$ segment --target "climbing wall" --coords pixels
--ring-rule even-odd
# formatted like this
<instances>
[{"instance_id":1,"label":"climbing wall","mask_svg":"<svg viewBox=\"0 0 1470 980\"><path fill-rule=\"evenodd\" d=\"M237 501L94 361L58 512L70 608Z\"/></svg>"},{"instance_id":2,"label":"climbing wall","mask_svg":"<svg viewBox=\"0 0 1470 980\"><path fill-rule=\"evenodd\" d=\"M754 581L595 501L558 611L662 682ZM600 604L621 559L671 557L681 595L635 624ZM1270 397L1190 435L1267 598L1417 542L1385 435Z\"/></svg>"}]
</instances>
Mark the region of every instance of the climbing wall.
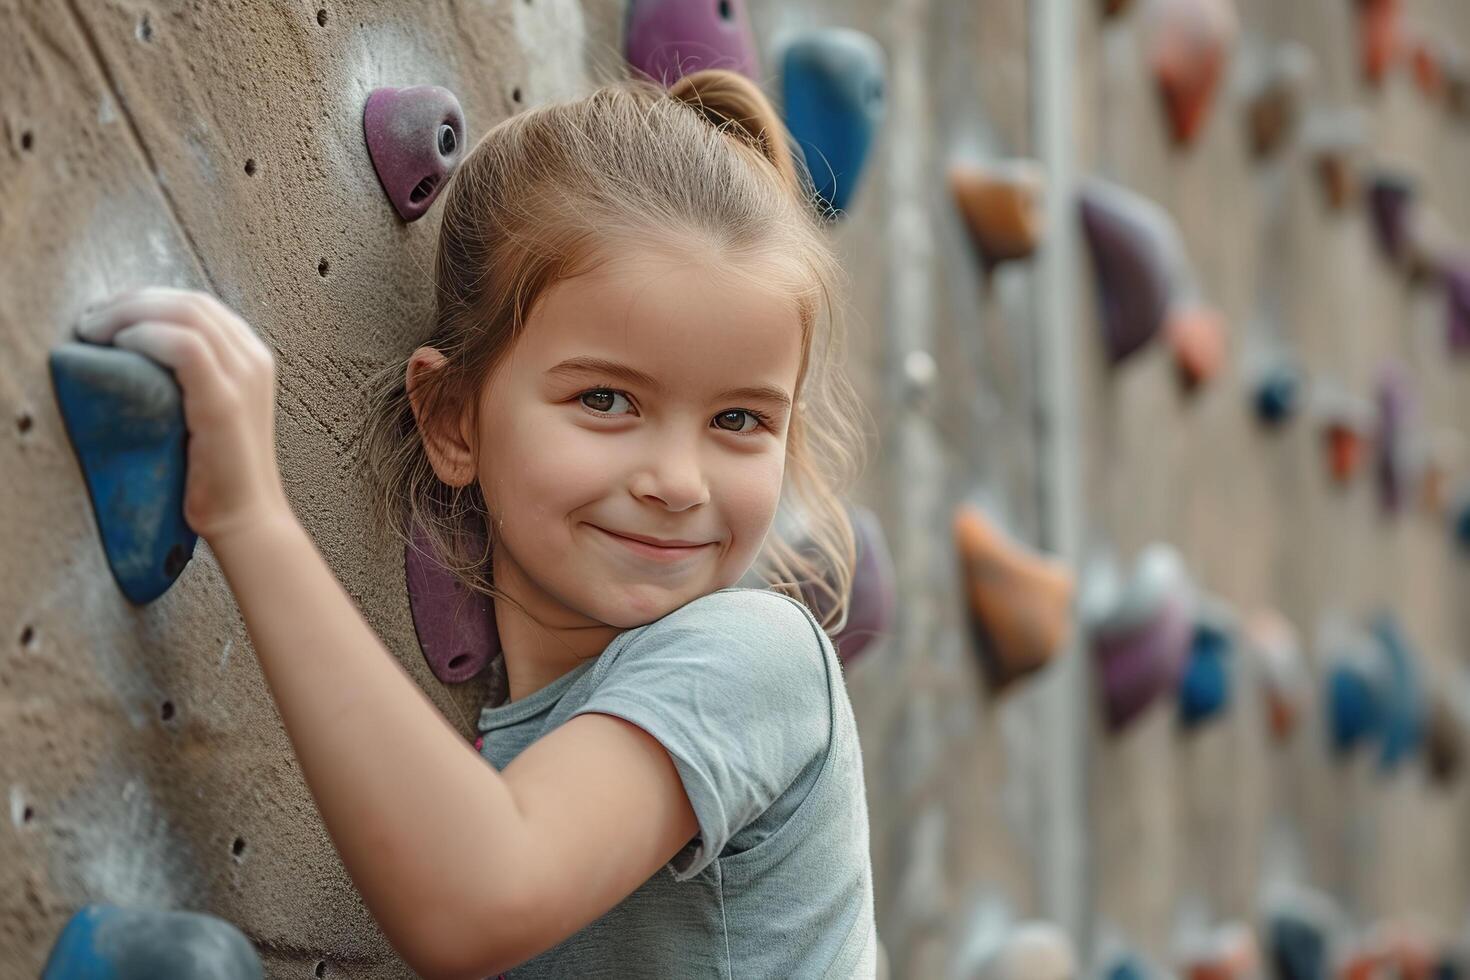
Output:
<instances>
[{"instance_id":1,"label":"climbing wall","mask_svg":"<svg viewBox=\"0 0 1470 980\"><path fill-rule=\"evenodd\" d=\"M1079 171L1097 173L1154 198L1176 218L1203 292L1230 321L1226 366L1216 381L1192 398L1181 394L1162 345L1108 372L1093 323L1090 269L1078 305L1087 543L1131 554L1152 539L1173 541L1201 586L1245 608L1276 605L1300 630L1314 668L1322 665L1313 641L1324 618L1393 608L1420 654L1431 686L1461 682L1470 636L1462 610L1467 579L1442 520L1410 507L1398 518L1381 514L1371 472L1342 488L1327 478L1319 420L1306 411L1278 433L1255 422L1248 400L1250 358L1276 343L1296 352L1310 377L1371 397L1375 373L1386 359L1402 361L1417 390L1420 426L1462 427L1470 417L1470 365L1446 354L1444 298L1439 289L1414 289L1378 254L1365 207L1333 212L1324 205L1306 149L1298 143L1264 165L1252 161L1246 136L1247 57L1276 42L1304 45L1315 63L1306 107L1360 106L1367 121L1362 163L1405 168L1421 181L1421 198L1461 239L1470 227L1470 201L1463 192L1470 128L1421 96L1406 67L1395 67L1377 92L1361 81L1352 4L1338 0L1243 0L1235 61L1196 144L1183 151L1172 148L1143 55L1138 13L1106 25L1090 11L1080 19L1075 86ZM1385 915L1418 914L1430 928L1458 933L1470 912L1470 804L1462 781L1446 790L1428 785L1421 765L1383 777L1371 752L1339 765L1330 760L1320 697L1315 696L1303 729L1284 750L1268 745L1259 697L1246 697L1224 722L1182 739L1170 711L1154 711L1117 741L1093 728L1088 773L1095 938L1116 935L1164 958L1177 932L1194 920L1251 919L1262 885L1287 878L1327 890L1359 925ZM1405 27L1462 44L1470 39L1470 10L1455 2L1416 0L1404 4Z\"/></svg>"},{"instance_id":2,"label":"climbing wall","mask_svg":"<svg viewBox=\"0 0 1470 980\"><path fill-rule=\"evenodd\" d=\"M400 5L337 2L200 5L0 1L1 393L12 429L0 442L7 503L0 516L9 556L0 566L0 785L0 976L36 976L61 925L85 901L212 911L243 928L275 976L407 977L347 880L300 775L222 575L204 543L172 589L148 607L130 607L112 582L45 368L82 306L145 283L207 289L242 314L278 350L278 458L294 508L367 619L453 723L468 736L486 685L436 683L417 651L398 547L371 525L351 442L367 381L423 338L437 212L405 225L383 197L362 139L362 105L378 86L441 84L459 96L471 139L520 108L575 94L620 57L622 2L507 0ZM830 230L850 277L851 370L874 420L872 464L852 496L879 513L900 572L896 631L848 668L868 779L878 929L897 977L969 976L996 921L1083 910L1074 927L1086 958L1114 938L1165 962L1183 924L1252 916L1262 886L1279 876L1328 889L1358 918L1417 912L1442 929L1460 927L1470 899L1470 802L1464 788L1430 789L1417 766L1385 780L1366 755L1346 766L1329 762L1317 704L1285 751L1267 746L1258 701L1245 695L1225 720L1186 739L1163 703L1115 740L1102 730L1088 683L1068 685L1055 665L997 698L987 692L970 643L949 524L956 503L977 502L1018 540L1055 545L1042 362L1047 282L1034 262L982 273L942 178L948 163L1039 155L1038 3L1021 0L757 0L749 5L768 92L778 94L775 48L794 30L832 25L861 29L886 50L888 116L846 217ZM1131 557L1150 540L1173 541L1203 587L1241 606L1278 605L1310 642L1322 616L1392 606L1435 676L1448 677L1470 646L1465 564L1453 562L1442 527L1414 514L1382 519L1368 478L1339 491L1326 480L1315 423L1304 416L1276 434L1258 428L1246 402L1245 362L1258 341L1289 344L1308 368L1365 394L1381 359L1399 357L1417 383L1422 421L1446 426L1470 420L1470 366L1443 358L1438 294L1409 290L1376 254L1364 211L1326 212L1299 148L1262 167L1246 152L1243 78L1231 74L1194 146L1172 149L1142 55L1141 10L1105 23L1093 2L1071 7L1072 170L1102 175L1159 201L1177 219L1201 289L1230 320L1226 369L1196 396L1182 395L1161 345L1112 370L1102 350L1085 250L1071 268L1077 440L1082 555ZM1359 83L1350 0L1241 0L1241 44L1293 39L1315 55L1312 100L1367 110L1371 157L1409 168L1451 229L1470 229L1470 201L1458 188L1470 155L1470 129L1426 105L1400 70L1375 94ZM1455 0L1406 0L1406 17L1470 45L1470 12ZM1057 813L1055 771L1081 752L1076 808ZM1055 729L1057 705L1082 719L1077 745ZM1066 666L1089 682L1083 645L1073 643ZM1083 857L1054 890L1059 852ZM1050 242L1076 241L1072 223L1049 229Z\"/></svg>"},{"instance_id":3,"label":"climbing wall","mask_svg":"<svg viewBox=\"0 0 1470 980\"><path fill-rule=\"evenodd\" d=\"M363 140L363 103L376 87L441 84L458 94L474 138L517 109L579 91L587 58L606 60L618 43L619 9L564 0L396 5L328 3L0 3L0 192L0 256L4 256L0 375L8 429L0 448L7 493L0 520L9 558L0 564L0 618L9 634L0 651L0 783L8 804L0 836L0 976L37 976L60 927L84 901L208 910L242 927L256 943L272 976L407 976L347 879L304 784L228 589L204 542L171 590L146 608L130 607L109 575L84 487L51 391L45 359L85 305L130 287L157 284L210 290L245 317L278 352L278 459L294 509L367 619L454 724L469 735L484 687L438 685L419 654L406 597L401 549L364 521L368 501L349 441L363 412L365 384L381 365L403 359L426 333L436 216L405 225L381 191Z\"/></svg>"}]
</instances>

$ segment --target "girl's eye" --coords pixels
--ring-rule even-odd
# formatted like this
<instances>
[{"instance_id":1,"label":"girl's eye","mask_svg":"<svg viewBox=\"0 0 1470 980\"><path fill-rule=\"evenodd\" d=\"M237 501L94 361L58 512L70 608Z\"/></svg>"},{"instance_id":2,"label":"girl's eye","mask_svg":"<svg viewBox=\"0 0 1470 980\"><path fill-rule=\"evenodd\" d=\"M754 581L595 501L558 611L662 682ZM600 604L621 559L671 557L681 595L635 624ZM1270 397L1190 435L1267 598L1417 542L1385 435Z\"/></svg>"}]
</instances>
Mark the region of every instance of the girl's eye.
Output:
<instances>
[{"instance_id":1,"label":"girl's eye","mask_svg":"<svg viewBox=\"0 0 1470 980\"><path fill-rule=\"evenodd\" d=\"M628 398L622 393L609 389L595 389L583 393L580 398L583 405L597 412L605 414L622 414L613 412L613 408L619 399L628 404Z\"/></svg>"},{"instance_id":2,"label":"girl's eye","mask_svg":"<svg viewBox=\"0 0 1470 980\"><path fill-rule=\"evenodd\" d=\"M727 431L739 433L749 432L765 423L764 419L758 414L752 411L740 409L742 410L731 410L718 414L714 419L717 426ZM747 427L743 424L746 420L755 424ZM734 427L724 424L732 421Z\"/></svg>"}]
</instances>

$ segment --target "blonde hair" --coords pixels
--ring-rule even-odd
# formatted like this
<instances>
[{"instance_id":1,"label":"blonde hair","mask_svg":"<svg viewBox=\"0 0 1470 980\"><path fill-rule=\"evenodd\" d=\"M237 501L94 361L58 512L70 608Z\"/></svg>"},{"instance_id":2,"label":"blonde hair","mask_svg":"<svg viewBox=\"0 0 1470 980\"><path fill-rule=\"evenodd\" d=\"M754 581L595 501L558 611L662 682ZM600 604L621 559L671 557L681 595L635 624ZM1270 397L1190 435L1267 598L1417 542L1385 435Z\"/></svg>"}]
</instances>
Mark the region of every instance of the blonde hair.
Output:
<instances>
[{"instance_id":1,"label":"blonde hair","mask_svg":"<svg viewBox=\"0 0 1470 980\"><path fill-rule=\"evenodd\" d=\"M647 248L695 238L732 261L785 270L775 280L796 299L802 333L802 360L787 439L785 484L807 530L807 544L799 549L772 532L754 565L768 587L800 599L803 582L817 593L823 627L831 633L843 626L855 559L854 534L840 496L859 470L864 452L861 405L841 366L841 327L834 300L844 294L842 270L823 233L823 213L782 121L755 83L732 71L706 70L686 75L667 90L644 79L625 79L601 86L580 100L542 105L510 117L488 131L460 162L441 195L442 218L434 267L435 307L432 333L423 343L443 353L445 361L414 387L427 426L452 418L500 367L539 298L558 281L580 274L616 247ZM491 582L489 517L478 481L452 488L438 479L426 454L405 385L406 358L386 370L373 388L361 459L373 479L375 518L407 544L416 524L436 552L434 558L475 592L508 599Z\"/></svg>"}]
</instances>

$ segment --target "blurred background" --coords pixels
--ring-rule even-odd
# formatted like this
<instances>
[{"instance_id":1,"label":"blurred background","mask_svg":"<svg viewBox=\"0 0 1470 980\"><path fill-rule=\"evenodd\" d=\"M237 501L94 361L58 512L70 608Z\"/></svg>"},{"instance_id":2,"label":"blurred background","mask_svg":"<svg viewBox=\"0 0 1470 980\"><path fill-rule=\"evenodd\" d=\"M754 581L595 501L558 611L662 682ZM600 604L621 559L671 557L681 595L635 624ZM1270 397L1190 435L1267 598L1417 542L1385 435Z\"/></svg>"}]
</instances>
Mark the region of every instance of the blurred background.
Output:
<instances>
[{"instance_id":1,"label":"blurred background","mask_svg":"<svg viewBox=\"0 0 1470 980\"><path fill-rule=\"evenodd\" d=\"M0 976L34 976L81 906L208 911L245 931L272 976L406 976L350 886L300 777L226 584L206 547L139 603L121 594L47 362L84 305L151 282L210 290L267 336L279 352L278 454L293 506L374 628L467 738L480 705L501 690L494 662L452 679L421 653L401 548L365 522L368 494L351 467L367 377L416 346L428 321L437 191L461 150L509 114L584 92L610 60L666 79L699 67L736 67L763 84L802 149L850 280L848 366L876 424L871 465L851 495L862 559L841 651L866 763L879 936L893 977L1448 980L1470 967L1470 799L1461 762L1470 721L1470 194L1470 6L1459 0L490 0L486 2L0 3L0 393L13 427L0 445L4 493L0 674ZM375 91L434 85L450 94L456 137L407 160L395 186L364 113Z\"/></svg>"}]
</instances>

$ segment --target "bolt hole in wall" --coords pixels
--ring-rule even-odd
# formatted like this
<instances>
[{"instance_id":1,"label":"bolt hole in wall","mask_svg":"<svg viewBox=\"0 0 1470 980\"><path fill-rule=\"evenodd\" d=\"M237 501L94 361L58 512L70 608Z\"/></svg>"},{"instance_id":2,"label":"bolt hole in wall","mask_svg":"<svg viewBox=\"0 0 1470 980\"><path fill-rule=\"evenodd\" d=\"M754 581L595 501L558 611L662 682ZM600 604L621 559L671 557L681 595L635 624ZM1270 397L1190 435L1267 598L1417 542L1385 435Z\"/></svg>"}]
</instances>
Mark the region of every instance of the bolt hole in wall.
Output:
<instances>
[{"instance_id":1,"label":"bolt hole in wall","mask_svg":"<svg viewBox=\"0 0 1470 980\"><path fill-rule=\"evenodd\" d=\"M328 276L330 267L327 259L324 258L319 261L317 268L319 275L324 278Z\"/></svg>"},{"instance_id":2,"label":"bolt hole in wall","mask_svg":"<svg viewBox=\"0 0 1470 980\"><path fill-rule=\"evenodd\" d=\"M153 31L149 17L145 14L139 22L137 29L137 36L139 40L146 42L150 42L153 36Z\"/></svg>"},{"instance_id":3,"label":"bolt hole in wall","mask_svg":"<svg viewBox=\"0 0 1470 980\"><path fill-rule=\"evenodd\" d=\"M35 635L35 631L33 626L28 624L23 627L20 636L20 642L23 648L29 649L34 645Z\"/></svg>"},{"instance_id":4,"label":"bolt hole in wall","mask_svg":"<svg viewBox=\"0 0 1470 980\"><path fill-rule=\"evenodd\" d=\"M232 842L231 849L231 853L237 860L242 858L246 848L246 844L243 838L238 837Z\"/></svg>"},{"instance_id":5,"label":"bolt hole in wall","mask_svg":"<svg viewBox=\"0 0 1470 980\"><path fill-rule=\"evenodd\" d=\"M35 815L35 811L33 806L26 804L22 810L21 821L23 825L31 823L34 819Z\"/></svg>"},{"instance_id":6,"label":"bolt hole in wall","mask_svg":"<svg viewBox=\"0 0 1470 980\"><path fill-rule=\"evenodd\" d=\"M252 176L255 174L257 166L256 162L252 157L244 163L244 170L247 176Z\"/></svg>"},{"instance_id":7,"label":"bolt hole in wall","mask_svg":"<svg viewBox=\"0 0 1470 980\"><path fill-rule=\"evenodd\" d=\"M318 10L316 16L317 23L321 26L326 26L328 19L328 14L327 10L323 8Z\"/></svg>"},{"instance_id":8,"label":"bolt hole in wall","mask_svg":"<svg viewBox=\"0 0 1470 980\"><path fill-rule=\"evenodd\" d=\"M160 710L160 717L162 721L167 722L172 720L175 715L175 707L172 701L165 700L161 705Z\"/></svg>"},{"instance_id":9,"label":"bolt hole in wall","mask_svg":"<svg viewBox=\"0 0 1470 980\"><path fill-rule=\"evenodd\" d=\"M23 411L17 418L17 429L22 435L30 432L33 426L33 418L31 414Z\"/></svg>"},{"instance_id":10,"label":"bolt hole in wall","mask_svg":"<svg viewBox=\"0 0 1470 980\"><path fill-rule=\"evenodd\" d=\"M313 973L314 977L321 978L326 977L327 965L325 961L318 961L315 966Z\"/></svg>"},{"instance_id":11,"label":"bolt hole in wall","mask_svg":"<svg viewBox=\"0 0 1470 980\"><path fill-rule=\"evenodd\" d=\"M21 146L24 151L29 151L33 148L34 139L33 132L29 130L24 130L21 135Z\"/></svg>"},{"instance_id":12,"label":"bolt hole in wall","mask_svg":"<svg viewBox=\"0 0 1470 980\"><path fill-rule=\"evenodd\" d=\"M522 102L522 91L520 87L514 87L511 94L513 102L518 104Z\"/></svg>"}]
</instances>

